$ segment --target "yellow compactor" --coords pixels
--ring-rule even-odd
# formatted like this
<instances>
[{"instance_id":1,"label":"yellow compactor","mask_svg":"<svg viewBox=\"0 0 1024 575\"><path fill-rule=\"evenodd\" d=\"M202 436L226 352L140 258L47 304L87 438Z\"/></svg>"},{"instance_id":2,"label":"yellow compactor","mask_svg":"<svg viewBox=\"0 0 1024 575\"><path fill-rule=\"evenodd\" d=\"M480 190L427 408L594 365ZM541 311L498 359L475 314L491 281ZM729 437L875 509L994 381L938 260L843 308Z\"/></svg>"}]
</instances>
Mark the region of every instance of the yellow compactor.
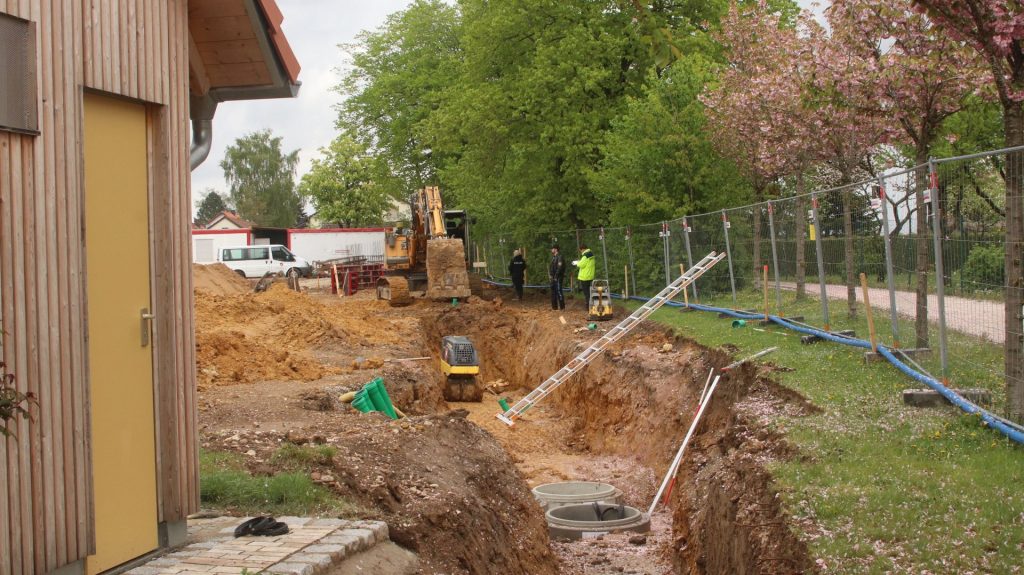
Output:
<instances>
[{"instance_id":1,"label":"yellow compactor","mask_svg":"<svg viewBox=\"0 0 1024 575\"><path fill-rule=\"evenodd\" d=\"M479 374L479 357L471 341L466 336L444 336L441 343L440 368L445 377L444 400L454 402L478 402L482 400L483 390L476 379Z\"/></svg>"},{"instance_id":2,"label":"yellow compactor","mask_svg":"<svg viewBox=\"0 0 1024 575\"><path fill-rule=\"evenodd\" d=\"M610 288L607 280L594 280L591 285L588 319L591 321L598 321L609 320L613 318L613 311Z\"/></svg>"}]
</instances>

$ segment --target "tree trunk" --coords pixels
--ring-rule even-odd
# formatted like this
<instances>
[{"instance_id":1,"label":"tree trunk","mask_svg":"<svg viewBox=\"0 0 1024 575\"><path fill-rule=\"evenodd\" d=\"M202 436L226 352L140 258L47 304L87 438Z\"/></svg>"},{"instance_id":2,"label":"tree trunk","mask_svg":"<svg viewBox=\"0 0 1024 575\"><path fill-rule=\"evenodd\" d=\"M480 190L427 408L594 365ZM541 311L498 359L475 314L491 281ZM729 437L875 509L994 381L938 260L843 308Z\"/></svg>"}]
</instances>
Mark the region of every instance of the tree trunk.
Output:
<instances>
[{"instance_id":1,"label":"tree trunk","mask_svg":"<svg viewBox=\"0 0 1024 575\"><path fill-rule=\"evenodd\" d=\"M806 298L805 277L806 271L805 254L807 241L805 237L806 231L806 200L804 196L804 181L802 172L797 174L797 198L795 202L795 233L796 287L796 299L800 301Z\"/></svg>"},{"instance_id":2,"label":"tree trunk","mask_svg":"<svg viewBox=\"0 0 1024 575\"><path fill-rule=\"evenodd\" d=\"M1006 280L1005 324L1005 374L1008 417L1019 423L1024 423L1024 336L1024 267L1021 262L1024 257L1024 152L1010 153L1007 159L1006 198L1005 276ZM1020 102L1004 104L1004 124L1006 143L1008 147L1024 145L1024 108Z\"/></svg>"},{"instance_id":3,"label":"tree trunk","mask_svg":"<svg viewBox=\"0 0 1024 575\"><path fill-rule=\"evenodd\" d=\"M922 167L915 172L915 196L917 209L915 214L916 230L915 251L916 255L915 322L915 336L917 348L927 348L929 344L928 300L928 274L930 266L929 257L929 242L930 236L927 219L927 207L924 203L924 191L929 185L928 167ZM915 159L917 165L927 164L929 157L929 149L918 147ZM938 198L931 198L934 203Z\"/></svg>"},{"instance_id":4,"label":"tree trunk","mask_svg":"<svg viewBox=\"0 0 1024 575\"><path fill-rule=\"evenodd\" d=\"M848 310L848 316L850 320L855 319L857 310L856 290L857 284L855 276L854 255L854 243L852 213L852 190L843 190L842 195L844 249ZM841 175L841 182L843 186L850 183L851 179L848 170L843 169Z\"/></svg>"}]
</instances>

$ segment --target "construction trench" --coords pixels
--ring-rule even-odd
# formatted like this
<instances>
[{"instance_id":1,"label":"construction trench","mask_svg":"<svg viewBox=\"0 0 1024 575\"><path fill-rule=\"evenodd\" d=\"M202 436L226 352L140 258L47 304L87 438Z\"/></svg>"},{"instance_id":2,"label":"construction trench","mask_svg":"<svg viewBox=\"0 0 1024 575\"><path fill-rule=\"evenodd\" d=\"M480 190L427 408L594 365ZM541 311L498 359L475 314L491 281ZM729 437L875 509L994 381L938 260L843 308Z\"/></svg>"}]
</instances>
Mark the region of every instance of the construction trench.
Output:
<instances>
[{"instance_id":1,"label":"construction trench","mask_svg":"<svg viewBox=\"0 0 1024 575\"><path fill-rule=\"evenodd\" d=\"M650 518L650 532L595 534L571 541L554 540L532 487L578 480L602 483L621 490L621 503L646 512L695 414L709 369L720 369L736 359L725 349L709 349L646 321L509 427L497 419L499 397L515 402L585 349L614 321L588 331L580 300L570 300L564 312L551 311L546 294L535 293L518 303L509 291L493 290L455 306L418 299L409 307L392 308L364 293L346 299L318 293L314 283L302 294L274 284L266 293L254 294L228 276L197 270L196 291L201 440L204 450L246 453L246 468L255 475L278 472L274 454L284 443L323 443L337 448L329 462L319 462L313 478L353 504L353 516L387 521L393 542L418 554L420 573L605 574L790 573L815 571L804 544L796 539L765 469L767 462L794 455L783 439L772 433L765 422L781 414L797 416L815 411L801 396L772 382L771 367L745 365L724 375L682 460L670 498ZM489 387L481 403L445 403L437 343L446 335L467 335L481 356L479 382ZM408 417L393 421L379 413L358 413L337 398L380 376L393 402Z\"/></svg>"}]
</instances>

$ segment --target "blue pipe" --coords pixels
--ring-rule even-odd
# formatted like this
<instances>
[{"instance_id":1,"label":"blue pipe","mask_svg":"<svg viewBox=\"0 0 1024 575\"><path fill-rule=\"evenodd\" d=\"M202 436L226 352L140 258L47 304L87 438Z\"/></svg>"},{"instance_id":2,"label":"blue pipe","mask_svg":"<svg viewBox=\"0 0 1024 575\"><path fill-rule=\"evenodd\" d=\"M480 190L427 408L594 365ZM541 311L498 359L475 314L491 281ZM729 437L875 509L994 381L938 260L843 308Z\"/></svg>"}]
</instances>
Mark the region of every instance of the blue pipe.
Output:
<instances>
[{"instance_id":1,"label":"blue pipe","mask_svg":"<svg viewBox=\"0 0 1024 575\"><path fill-rule=\"evenodd\" d=\"M967 414L979 415L986 425L996 430L1017 443L1024 444L1024 428L992 413L969 401L937 380L913 369L900 360L885 346L877 345L878 353L904 374L928 386ZM860 339L836 335L822 330L796 325L779 316L768 315L771 321L790 330L814 336L836 343L871 350L870 342ZM765 314L751 314L730 309L696 304L688 304L691 309L725 314L738 319L763 319ZM685 303L669 301L663 305L673 307L687 307ZM630 295L629 299L646 302L651 298ZM511 285L484 280L492 285L506 287ZM612 293L612 297L622 299L622 295ZM530 287L550 287L548 286L526 286Z\"/></svg>"},{"instance_id":2,"label":"blue pipe","mask_svg":"<svg viewBox=\"0 0 1024 575\"><path fill-rule=\"evenodd\" d=\"M986 424L1017 443L1024 444L1024 430L1019 426L988 411L969 401L937 380L918 372L898 359L886 346L877 345L878 353L884 357L894 366L905 374L931 388L966 413L979 415ZM822 330L795 325L781 317L769 315L769 319L775 323L790 330L814 336L837 343L871 350L870 342L860 339L838 336ZM721 313L742 319L763 319L764 314L749 314L723 308L691 304L690 308Z\"/></svg>"}]
</instances>

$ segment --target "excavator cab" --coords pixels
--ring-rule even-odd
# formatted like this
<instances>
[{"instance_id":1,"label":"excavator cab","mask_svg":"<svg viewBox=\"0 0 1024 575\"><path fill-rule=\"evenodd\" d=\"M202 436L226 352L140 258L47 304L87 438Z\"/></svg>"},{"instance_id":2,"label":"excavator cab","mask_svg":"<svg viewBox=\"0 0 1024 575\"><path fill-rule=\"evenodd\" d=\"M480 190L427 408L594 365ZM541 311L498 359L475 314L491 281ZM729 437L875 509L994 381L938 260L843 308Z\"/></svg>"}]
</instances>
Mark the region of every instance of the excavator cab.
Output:
<instances>
[{"instance_id":1,"label":"excavator cab","mask_svg":"<svg viewBox=\"0 0 1024 575\"><path fill-rule=\"evenodd\" d=\"M478 402L482 400L483 392L482 387L478 385L477 378L479 371L479 359L475 348L470 340L464 336L446 336L442 338L440 364L441 370L445 377L444 397L446 401L457 402Z\"/></svg>"}]
</instances>

